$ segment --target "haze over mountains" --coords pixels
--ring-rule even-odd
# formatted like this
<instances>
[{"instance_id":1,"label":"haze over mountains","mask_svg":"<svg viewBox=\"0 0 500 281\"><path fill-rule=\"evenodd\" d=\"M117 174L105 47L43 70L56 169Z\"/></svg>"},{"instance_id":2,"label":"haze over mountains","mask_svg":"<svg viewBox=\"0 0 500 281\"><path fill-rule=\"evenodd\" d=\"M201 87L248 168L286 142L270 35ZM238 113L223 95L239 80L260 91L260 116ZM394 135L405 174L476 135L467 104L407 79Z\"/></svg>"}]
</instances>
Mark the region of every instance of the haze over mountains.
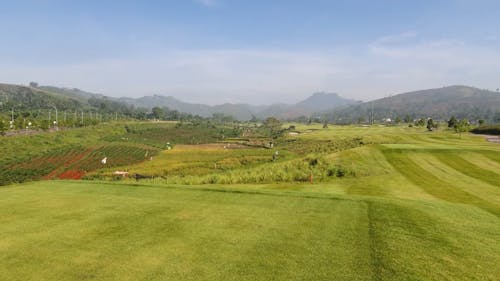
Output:
<instances>
[{"instance_id":1,"label":"haze over mountains","mask_svg":"<svg viewBox=\"0 0 500 281\"><path fill-rule=\"evenodd\" d=\"M360 102L353 100L344 98L335 93L315 93L306 99L295 104L287 104L283 103L279 104L263 105L237 104L226 103L219 105L212 106L201 104L196 104L184 102L170 96L163 96L157 95L138 98L119 98L118 100L137 107L151 108L156 106L165 107L187 113L208 117L215 113L223 113L226 115L230 115L240 120L249 120L254 116L258 118L264 118L269 116L273 116L286 119L298 117L303 115L308 116L316 112L330 109L334 109L342 106L355 104Z\"/></svg>"},{"instance_id":2,"label":"haze over mountains","mask_svg":"<svg viewBox=\"0 0 500 281\"><path fill-rule=\"evenodd\" d=\"M254 117L262 119L271 116L283 119L294 119L301 116L312 117L319 117L340 123L367 122L372 119L377 120L409 116L413 118L421 118L430 117L444 120L453 115L459 118L484 119L495 121L500 118L500 93L467 86L453 86L405 93L368 102L362 102L344 98L335 93L315 93L306 99L294 104L279 104L263 105L235 104L227 103L214 106L185 102L171 96L154 95L137 98L116 98L88 92L77 89L32 85L32 87L7 84L0 84L0 109L5 112L13 106L19 109L29 110L45 108L50 105L56 106L60 109L81 110L91 110L111 113L115 111L123 112L135 108L143 108L148 111L155 107L163 107L181 112L204 117L209 117L216 113L221 113L232 116L239 120L249 120Z\"/></svg>"},{"instance_id":3,"label":"haze over mountains","mask_svg":"<svg viewBox=\"0 0 500 281\"><path fill-rule=\"evenodd\" d=\"M415 91L396 95L358 104L352 106L341 108L337 108L322 115L331 120L337 121L341 123L348 122L346 123L371 120L373 114L373 120L379 120L389 118L393 119L398 117L403 118L408 115L411 119L432 117L430 118L444 120L454 116L458 118L467 118L472 120L483 119L489 120L497 122L500 121L500 92L495 92L467 86L457 85L433 89Z\"/></svg>"},{"instance_id":4,"label":"haze over mountains","mask_svg":"<svg viewBox=\"0 0 500 281\"><path fill-rule=\"evenodd\" d=\"M154 107L164 107L184 113L205 117L209 117L216 113L232 116L239 120L249 120L253 118L264 118L272 116L284 119L290 119L302 116L308 116L320 111L358 103L358 101L344 98L334 93L316 93L306 99L295 104L286 104L258 105L226 103L214 106L185 102L171 96L154 95L137 98L116 98L88 92L74 88L62 88L51 86L40 86L35 84L31 87L7 84L0 84L0 96L4 96L4 100L14 101L16 106L25 108L38 107L46 107L47 103L62 108L74 109L80 107L97 110L124 107L144 108L149 111Z\"/></svg>"}]
</instances>

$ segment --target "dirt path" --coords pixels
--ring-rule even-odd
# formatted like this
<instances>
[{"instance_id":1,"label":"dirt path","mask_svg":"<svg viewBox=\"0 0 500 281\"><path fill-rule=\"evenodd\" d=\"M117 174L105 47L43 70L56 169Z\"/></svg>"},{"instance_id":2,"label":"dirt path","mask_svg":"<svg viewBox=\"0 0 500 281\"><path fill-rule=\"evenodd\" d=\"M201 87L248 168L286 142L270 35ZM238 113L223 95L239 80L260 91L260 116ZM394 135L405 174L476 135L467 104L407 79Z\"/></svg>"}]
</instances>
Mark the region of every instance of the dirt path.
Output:
<instances>
[{"instance_id":1,"label":"dirt path","mask_svg":"<svg viewBox=\"0 0 500 281\"><path fill-rule=\"evenodd\" d=\"M210 143L208 144L199 144L195 145L183 144L175 145L174 149L181 150L179 149L186 150L208 150L229 149L244 149L253 148L251 147L234 143Z\"/></svg>"}]
</instances>

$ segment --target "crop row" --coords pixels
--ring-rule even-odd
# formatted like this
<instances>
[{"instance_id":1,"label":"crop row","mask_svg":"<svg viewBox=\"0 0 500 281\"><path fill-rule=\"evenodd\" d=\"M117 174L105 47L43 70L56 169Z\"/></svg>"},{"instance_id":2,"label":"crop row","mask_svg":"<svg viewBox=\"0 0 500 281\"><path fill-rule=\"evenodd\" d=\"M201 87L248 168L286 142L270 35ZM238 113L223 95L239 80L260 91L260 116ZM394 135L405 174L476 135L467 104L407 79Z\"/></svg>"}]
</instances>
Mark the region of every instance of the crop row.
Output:
<instances>
[{"instance_id":1,"label":"crop row","mask_svg":"<svg viewBox=\"0 0 500 281\"><path fill-rule=\"evenodd\" d=\"M105 168L128 165L134 163L138 163L155 155L159 151L155 148L144 145L134 145L115 144L103 146L93 151L81 161L70 167L70 170L87 172Z\"/></svg>"},{"instance_id":2,"label":"crop row","mask_svg":"<svg viewBox=\"0 0 500 281\"><path fill-rule=\"evenodd\" d=\"M145 144L164 149L167 142L174 144L199 144L212 143L225 138L237 136L237 132L230 128L217 127L213 126L197 126L185 124L181 126L174 126L171 124L141 124L139 125L129 125L125 126L126 133L123 135L111 136L106 138L107 141L128 141L128 142Z\"/></svg>"},{"instance_id":3,"label":"crop row","mask_svg":"<svg viewBox=\"0 0 500 281\"><path fill-rule=\"evenodd\" d=\"M66 147L47 151L41 155L36 156L32 158L22 159L4 159L0 165L0 185L3 185L16 182L23 182L29 180L38 179L49 174L60 167L72 161L76 157L85 151L83 147L79 146L75 146L71 147Z\"/></svg>"},{"instance_id":4,"label":"crop row","mask_svg":"<svg viewBox=\"0 0 500 281\"><path fill-rule=\"evenodd\" d=\"M286 140L282 147L287 150L300 154L320 153L327 154L341 151L357 147L362 146L364 143L362 138L344 138L346 139L324 140L315 140L293 139Z\"/></svg>"},{"instance_id":5,"label":"crop row","mask_svg":"<svg viewBox=\"0 0 500 281\"><path fill-rule=\"evenodd\" d=\"M12 161L2 161L0 164L0 185L44 178L46 179L55 178L80 178L87 172L106 167L114 167L137 163L157 154L158 149L144 145L118 144L112 144L99 147L95 149L86 149L80 146L61 149L51 150L30 159L19 159ZM101 162L106 157L105 163Z\"/></svg>"}]
</instances>

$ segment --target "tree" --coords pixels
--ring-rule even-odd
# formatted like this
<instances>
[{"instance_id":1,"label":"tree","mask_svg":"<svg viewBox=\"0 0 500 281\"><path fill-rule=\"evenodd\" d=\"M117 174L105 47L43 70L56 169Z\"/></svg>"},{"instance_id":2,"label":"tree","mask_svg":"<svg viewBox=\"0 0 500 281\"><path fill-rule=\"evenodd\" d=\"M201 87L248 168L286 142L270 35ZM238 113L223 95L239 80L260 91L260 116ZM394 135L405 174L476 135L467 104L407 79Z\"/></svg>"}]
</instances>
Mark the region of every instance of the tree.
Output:
<instances>
[{"instance_id":1,"label":"tree","mask_svg":"<svg viewBox=\"0 0 500 281\"><path fill-rule=\"evenodd\" d=\"M274 117L269 117L265 119L263 124L264 126L265 127L269 129L271 137L276 137L280 131L282 125L280 121Z\"/></svg>"},{"instance_id":2,"label":"tree","mask_svg":"<svg viewBox=\"0 0 500 281\"><path fill-rule=\"evenodd\" d=\"M1 136L5 135L5 131L7 130L7 126L4 120L0 120L0 135L3 135Z\"/></svg>"},{"instance_id":3,"label":"tree","mask_svg":"<svg viewBox=\"0 0 500 281\"><path fill-rule=\"evenodd\" d=\"M461 120L457 122L455 126L454 125L455 132L459 133L460 137L463 132L465 132L469 131L470 127L470 124L468 120L466 119L461 119Z\"/></svg>"},{"instance_id":4,"label":"tree","mask_svg":"<svg viewBox=\"0 0 500 281\"><path fill-rule=\"evenodd\" d=\"M222 120L224 124L225 125L229 123L231 123L235 121L233 117L229 115L224 115L222 119Z\"/></svg>"},{"instance_id":5,"label":"tree","mask_svg":"<svg viewBox=\"0 0 500 281\"><path fill-rule=\"evenodd\" d=\"M298 117L297 116L296 121L300 123L305 123L303 124L307 123L308 119L309 118L303 115L302 115Z\"/></svg>"},{"instance_id":6,"label":"tree","mask_svg":"<svg viewBox=\"0 0 500 281\"><path fill-rule=\"evenodd\" d=\"M427 127L428 131L432 131L434 127L435 126L432 118L430 118L427 120L427 124L426 129Z\"/></svg>"},{"instance_id":7,"label":"tree","mask_svg":"<svg viewBox=\"0 0 500 281\"><path fill-rule=\"evenodd\" d=\"M152 113L155 119L162 119L164 117L165 113L163 109L159 107L153 107L152 109Z\"/></svg>"},{"instance_id":8,"label":"tree","mask_svg":"<svg viewBox=\"0 0 500 281\"><path fill-rule=\"evenodd\" d=\"M479 126L483 126L485 124L485 120L483 119L479 119L478 122Z\"/></svg>"},{"instance_id":9,"label":"tree","mask_svg":"<svg viewBox=\"0 0 500 281\"><path fill-rule=\"evenodd\" d=\"M411 118L410 115L406 114L404 118L404 122L406 123L410 123L411 122Z\"/></svg>"},{"instance_id":10,"label":"tree","mask_svg":"<svg viewBox=\"0 0 500 281\"><path fill-rule=\"evenodd\" d=\"M224 115L223 113L215 112L217 113L213 113L211 119L212 117L212 121L216 124L221 124L223 121Z\"/></svg>"},{"instance_id":11,"label":"tree","mask_svg":"<svg viewBox=\"0 0 500 281\"><path fill-rule=\"evenodd\" d=\"M263 125L266 127L270 128L274 128L281 127L281 121L280 121L274 117L269 117L265 119Z\"/></svg>"},{"instance_id":12,"label":"tree","mask_svg":"<svg viewBox=\"0 0 500 281\"><path fill-rule=\"evenodd\" d=\"M448 127L451 128L455 128L456 124L457 126L458 120L454 117L456 116L452 116L448 121Z\"/></svg>"},{"instance_id":13,"label":"tree","mask_svg":"<svg viewBox=\"0 0 500 281\"><path fill-rule=\"evenodd\" d=\"M415 126L420 126L420 127L425 125L425 120L422 118L420 119L415 122Z\"/></svg>"},{"instance_id":14,"label":"tree","mask_svg":"<svg viewBox=\"0 0 500 281\"><path fill-rule=\"evenodd\" d=\"M325 119L324 123L323 124L323 128L328 128L328 120Z\"/></svg>"},{"instance_id":15,"label":"tree","mask_svg":"<svg viewBox=\"0 0 500 281\"><path fill-rule=\"evenodd\" d=\"M395 120L396 125L397 124L401 123L402 120L398 115Z\"/></svg>"},{"instance_id":16,"label":"tree","mask_svg":"<svg viewBox=\"0 0 500 281\"><path fill-rule=\"evenodd\" d=\"M43 120L42 120L40 124L40 128L44 130L48 130L50 126L49 121L45 119Z\"/></svg>"},{"instance_id":17,"label":"tree","mask_svg":"<svg viewBox=\"0 0 500 281\"><path fill-rule=\"evenodd\" d=\"M38 87L38 83L36 82L31 82L29 83L30 87L37 88Z\"/></svg>"}]
</instances>

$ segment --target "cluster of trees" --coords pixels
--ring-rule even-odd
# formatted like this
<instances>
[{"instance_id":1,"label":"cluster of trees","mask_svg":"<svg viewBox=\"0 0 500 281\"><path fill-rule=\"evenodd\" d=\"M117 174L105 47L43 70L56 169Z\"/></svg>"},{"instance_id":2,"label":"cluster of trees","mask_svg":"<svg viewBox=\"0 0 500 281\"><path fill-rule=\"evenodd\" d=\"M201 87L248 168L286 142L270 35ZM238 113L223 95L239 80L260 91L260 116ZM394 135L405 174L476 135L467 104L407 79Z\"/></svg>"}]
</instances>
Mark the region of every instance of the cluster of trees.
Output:
<instances>
[{"instance_id":1,"label":"cluster of trees","mask_svg":"<svg viewBox=\"0 0 500 281\"><path fill-rule=\"evenodd\" d=\"M237 121L234 117L220 113L213 113L211 117L203 117L198 115L194 115L177 111L178 110L172 110L167 107L153 107L151 111L143 114L135 119L153 119L158 120L173 121L190 122L194 124L198 124L204 122L208 122L214 125L226 125L231 124Z\"/></svg>"},{"instance_id":2,"label":"cluster of trees","mask_svg":"<svg viewBox=\"0 0 500 281\"><path fill-rule=\"evenodd\" d=\"M463 119L458 120L455 116L452 116L448 121L448 126L449 128L453 128L455 131L456 132L460 134L464 132L468 132L469 131L471 126L470 122L466 119L465 118ZM480 123L481 125L484 124L484 120L481 122Z\"/></svg>"},{"instance_id":3,"label":"cluster of trees","mask_svg":"<svg viewBox=\"0 0 500 281\"><path fill-rule=\"evenodd\" d=\"M274 117L268 117L270 118L266 118L263 123L263 127L268 131L269 135L271 138L275 138L279 137L282 133L283 132L282 125L281 121Z\"/></svg>"}]
</instances>

